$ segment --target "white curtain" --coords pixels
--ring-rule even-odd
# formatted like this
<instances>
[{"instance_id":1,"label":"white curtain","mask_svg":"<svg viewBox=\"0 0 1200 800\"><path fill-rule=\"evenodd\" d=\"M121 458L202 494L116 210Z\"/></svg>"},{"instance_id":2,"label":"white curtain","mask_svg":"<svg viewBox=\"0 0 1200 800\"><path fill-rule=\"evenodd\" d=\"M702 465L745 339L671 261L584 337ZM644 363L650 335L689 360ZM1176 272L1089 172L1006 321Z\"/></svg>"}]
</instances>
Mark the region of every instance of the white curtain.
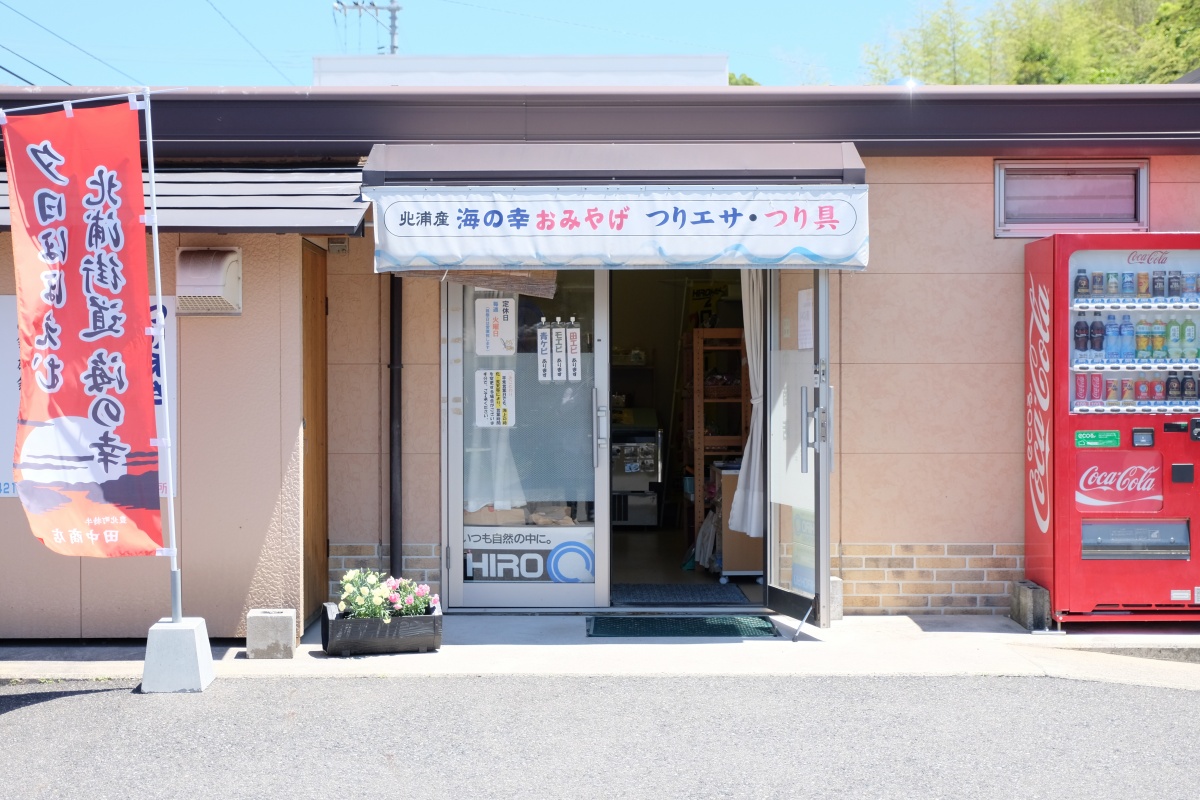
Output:
<instances>
[{"instance_id":1,"label":"white curtain","mask_svg":"<svg viewBox=\"0 0 1200 800\"><path fill-rule=\"evenodd\" d=\"M765 478L763 465L764 441L764 412L763 405L764 375L763 310L764 286L764 269L744 269L740 271L745 338L751 401L751 415L748 439L744 451L737 487L730 508L729 527L753 537L762 537L764 533Z\"/></svg>"}]
</instances>

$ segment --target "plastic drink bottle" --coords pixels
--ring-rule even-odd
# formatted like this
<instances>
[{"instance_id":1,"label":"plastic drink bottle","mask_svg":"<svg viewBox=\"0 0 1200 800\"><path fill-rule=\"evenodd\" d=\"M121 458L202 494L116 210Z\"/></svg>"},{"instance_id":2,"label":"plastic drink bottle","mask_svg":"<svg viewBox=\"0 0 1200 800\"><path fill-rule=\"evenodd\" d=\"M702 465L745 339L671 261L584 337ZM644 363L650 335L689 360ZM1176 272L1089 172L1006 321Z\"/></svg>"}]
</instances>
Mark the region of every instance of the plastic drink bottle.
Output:
<instances>
[{"instance_id":1,"label":"plastic drink bottle","mask_svg":"<svg viewBox=\"0 0 1200 800\"><path fill-rule=\"evenodd\" d=\"M1144 373L1139 373L1135 381L1135 402L1139 405L1148 404L1151 399L1151 386L1149 380Z\"/></svg>"},{"instance_id":2,"label":"plastic drink bottle","mask_svg":"<svg viewBox=\"0 0 1200 800\"><path fill-rule=\"evenodd\" d=\"M1197 326L1195 321L1190 315L1184 318L1182 325L1182 352L1183 358L1190 360L1195 360L1200 354L1200 347L1197 342Z\"/></svg>"},{"instance_id":3,"label":"plastic drink bottle","mask_svg":"<svg viewBox=\"0 0 1200 800\"><path fill-rule=\"evenodd\" d=\"M1119 363L1121 357L1122 345L1122 340L1120 326L1116 319L1115 315L1109 313L1105 327L1104 352L1104 361L1110 363Z\"/></svg>"},{"instance_id":4,"label":"plastic drink bottle","mask_svg":"<svg viewBox=\"0 0 1200 800\"><path fill-rule=\"evenodd\" d=\"M1161 373L1156 373L1151 380L1151 402L1156 405L1165 403L1166 399L1165 381Z\"/></svg>"},{"instance_id":5,"label":"plastic drink bottle","mask_svg":"<svg viewBox=\"0 0 1200 800\"><path fill-rule=\"evenodd\" d=\"M1089 358L1089 344L1090 340L1089 325L1084 312L1079 312L1076 319L1073 330L1074 350L1075 350L1074 359L1077 362L1086 362Z\"/></svg>"},{"instance_id":6,"label":"plastic drink bottle","mask_svg":"<svg viewBox=\"0 0 1200 800\"><path fill-rule=\"evenodd\" d=\"M1152 353L1151 324L1149 320L1145 318L1140 318L1135 326L1136 359L1140 361L1150 360Z\"/></svg>"},{"instance_id":7,"label":"plastic drink bottle","mask_svg":"<svg viewBox=\"0 0 1200 800\"><path fill-rule=\"evenodd\" d=\"M1165 382L1165 390L1167 402L1177 403L1182 400L1182 384L1179 376L1176 371L1170 371Z\"/></svg>"},{"instance_id":8,"label":"plastic drink bottle","mask_svg":"<svg viewBox=\"0 0 1200 800\"><path fill-rule=\"evenodd\" d=\"M1182 326L1176 315L1171 315L1166 326L1166 347L1168 358L1174 360L1178 360L1182 358L1183 347L1182 334Z\"/></svg>"},{"instance_id":9,"label":"plastic drink bottle","mask_svg":"<svg viewBox=\"0 0 1200 800\"><path fill-rule=\"evenodd\" d=\"M1076 297L1088 297L1090 294L1090 280L1085 270L1081 268L1077 272L1074 282L1074 292Z\"/></svg>"},{"instance_id":10,"label":"plastic drink bottle","mask_svg":"<svg viewBox=\"0 0 1200 800\"><path fill-rule=\"evenodd\" d=\"M1105 349L1105 338L1106 328L1101 316L1100 312L1094 312L1093 319L1090 326L1090 361L1099 363L1103 361Z\"/></svg>"},{"instance_id":11,"label":"plastic drink bottle","mask_svg":"<svg viewBox=\"0 0 1200 800\"><path fill-rule=\"evenodd\" d=\"M1198 388L1196 378L1192 372L1184 372L1181 380L1183 401L1194 404L1198 398Z\"/></svg>"},{"instance_id":12,"label":"plastic drink bottle","mask_svg":"<svg viewBox=\"0 0 1200 800\"><path fill-rule=\"evenodd\" d=\"M1130 315L1126 314L1122 318L1120 326L1120 360L1124 363L1132 363L1136 358L1136 339L1135 328Z\"/></svg>"},{"instance_id":13,"label":"plastic drink bottle","mask_svg":"<svg viewBox=\"0 0 1200 800\"><path fill-rule=\"evenodd\" d=\"M1155 320L1151 323L1152 359L1165 359L1167 355L1166 350L1166 323L1160 318Z\"/></svg>"}]
</instances>

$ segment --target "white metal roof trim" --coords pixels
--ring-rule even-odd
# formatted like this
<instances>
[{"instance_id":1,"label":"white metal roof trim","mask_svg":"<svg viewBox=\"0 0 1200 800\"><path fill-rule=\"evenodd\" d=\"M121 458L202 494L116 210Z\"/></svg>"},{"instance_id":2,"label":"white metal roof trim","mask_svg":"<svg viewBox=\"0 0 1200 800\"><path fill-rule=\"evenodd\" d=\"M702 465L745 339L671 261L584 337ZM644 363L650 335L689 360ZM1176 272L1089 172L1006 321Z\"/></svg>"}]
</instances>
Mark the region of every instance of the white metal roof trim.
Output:
<instances>
[{"instance_id":1,"label":"white metal roof trim","mask_svg":"<svg viewBox=\"0 0 1200 800\"><path fill-rule=\"evenodd\" d=\"M156 173L156 194L158 199L160 228L176 231L282 232L312 232L348 233L357 231L370 205L360 198L361 170L311 172L269 171L161 171ZM11 228L7 173L0 170L0 231ZM149 189L148 174L143 173L144 193Z\"/></svg>"}]
</instances>

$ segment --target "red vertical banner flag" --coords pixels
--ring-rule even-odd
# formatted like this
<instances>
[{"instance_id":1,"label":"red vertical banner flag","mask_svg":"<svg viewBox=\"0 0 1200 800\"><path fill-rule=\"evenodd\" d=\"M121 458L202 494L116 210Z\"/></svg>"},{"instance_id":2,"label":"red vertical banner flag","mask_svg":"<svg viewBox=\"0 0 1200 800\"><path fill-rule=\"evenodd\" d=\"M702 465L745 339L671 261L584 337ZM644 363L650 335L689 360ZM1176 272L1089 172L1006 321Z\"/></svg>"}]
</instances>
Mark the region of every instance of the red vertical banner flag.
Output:
<instances>
[{"instance_id":1,"label":"red vertical banner flag","mask_svg":"<svg viewBox=\"0 0 1200 800\"><path fill-rule=\"evenodd\" d=\"M10 194L21 363L20 401L14 457L15 483L33 532L49 548L64 555L104 557L154 555L162 543L154 402L142 174L137 111L125 104L9 117L2 128Z\"/></svg>"}]
</instances>

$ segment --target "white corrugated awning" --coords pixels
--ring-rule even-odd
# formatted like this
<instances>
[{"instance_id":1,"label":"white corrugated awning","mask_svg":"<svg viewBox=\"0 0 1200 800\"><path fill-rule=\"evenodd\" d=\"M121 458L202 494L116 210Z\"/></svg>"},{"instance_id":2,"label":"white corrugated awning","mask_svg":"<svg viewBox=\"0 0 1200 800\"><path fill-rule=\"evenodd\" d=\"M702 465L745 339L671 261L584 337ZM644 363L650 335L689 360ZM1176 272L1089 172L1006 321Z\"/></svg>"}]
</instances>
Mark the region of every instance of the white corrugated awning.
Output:
<instances>
[{"instance_id":1,"label":"white corrugated awning","mask_svg":"<svg viewBox=\"0 0 1200 800\"><path fill-rule=\"evenodd\" d=\"M160 230L164 232L266 233L293 233L343 235L359 233L369 204L360 198L361 169L342 170L156 170L156 185ZM8 230L11 226L7 174L0 171L0 230ZM143 183L149 207L148 176L144 172Z\"/></svg>"},{"instance_id":2,"label":"white corrugated awning","mask_svg":"<svg viewBox=\"0 0 1200 800\"><path fill-rule=\"evenodd\" d=\"M866 268L869 255L866 170L852 142L796 143L651 143L613 142L404 143L374 145L363 169L363 194L374 202L375 266L377 273L425 270L583 269L812 266L856 270Z\"/></svg>"}]
</instances>

